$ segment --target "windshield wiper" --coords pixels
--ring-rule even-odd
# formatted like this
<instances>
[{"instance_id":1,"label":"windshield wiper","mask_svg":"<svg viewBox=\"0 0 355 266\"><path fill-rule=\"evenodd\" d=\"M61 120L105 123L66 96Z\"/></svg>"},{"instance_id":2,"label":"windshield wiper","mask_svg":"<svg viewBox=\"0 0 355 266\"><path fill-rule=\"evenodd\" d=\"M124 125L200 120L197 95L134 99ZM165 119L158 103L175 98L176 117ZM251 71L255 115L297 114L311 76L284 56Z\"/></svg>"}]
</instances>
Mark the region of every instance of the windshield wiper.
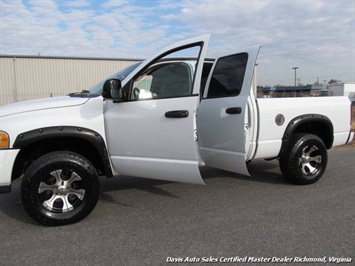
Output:
<instances>
[{"instance_id":1,"label":"windshield wiper","mask_svg":"<svg viewBox=\"0 0 355 266\"><path fill-rule=\"evenodd\" d=\"M68 96L73 97L85 97L89 96L91 92L88 90L83 90L80 92L73 92L68 94Z\"/></svg>"}]
</instances>

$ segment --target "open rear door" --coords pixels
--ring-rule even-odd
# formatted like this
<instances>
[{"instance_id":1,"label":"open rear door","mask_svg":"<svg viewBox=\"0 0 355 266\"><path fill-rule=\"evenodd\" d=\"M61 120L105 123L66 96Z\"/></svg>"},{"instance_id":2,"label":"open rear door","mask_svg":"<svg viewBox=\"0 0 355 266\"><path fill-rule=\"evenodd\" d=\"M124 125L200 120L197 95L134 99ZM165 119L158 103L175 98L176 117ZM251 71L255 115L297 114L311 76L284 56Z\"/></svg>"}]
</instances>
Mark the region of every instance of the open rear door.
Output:
<instances>
[{"instance_id":1,"label":"open rear door","mask_svg":"<svg viewBox=\"0 0 355 266\"><path fill-rule=\"evenodd\" d=\"M253 74L257 56L260 46L256 46L234 54L221 57L216 60L208 79L205 91L197 112L197 129L200 155L207 166L209 166L245 175L249 175L246 165L245 155L246 156L245 146L247 125L245 124L246 116L247 101L251 90Z\"/></svg>"}]
</instances>

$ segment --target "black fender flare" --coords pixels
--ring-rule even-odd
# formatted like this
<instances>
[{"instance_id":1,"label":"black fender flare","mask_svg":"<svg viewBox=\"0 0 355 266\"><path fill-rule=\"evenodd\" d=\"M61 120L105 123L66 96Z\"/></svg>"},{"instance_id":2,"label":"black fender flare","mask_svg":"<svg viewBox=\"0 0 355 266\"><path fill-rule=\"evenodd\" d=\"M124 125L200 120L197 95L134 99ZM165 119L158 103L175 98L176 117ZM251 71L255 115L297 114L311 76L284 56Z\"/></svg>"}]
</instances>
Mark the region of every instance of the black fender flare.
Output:
<instances>
[{"instance_id":1,"label":"black fender flare","mask_svg":"<svg viewBox=\"0 0 355 266\"><path fill-rule=\"evenodd\" d=\"M323 115L317 114L305 114L296 117L291 120L288 124L285 131L282 139L282 143L280 151L278 157L281 157L287 149L287 148L294 133L299 129L301 125L308 123L320 122L324 124L329 131L329 134L327 134L328 138L325 142L325 144L328 149L331 148L334 138L333 131L334 131L332 122L331 121L328 117ZM313 133L311 132L306 132L309 133Z\"/></svg>"},{"instance_id":2,"label":"black fender flare","mask_svg":"<svg viewBox=\"0 0 355 266\"><path fill-rule=\"evenodd\" d=\"M107 177L112 177L113 175L109 158L109 156L104 139L100 134L90 129L85 128L81 127L69 126L56 126L52 127L48 127L36 129L19 134L14 141L13 148L20 149L25 147L37 141L54 138L69 137L73 137L82 139L92 144L99 154L103 162L104 170Z\"/></svg>"}]
</instances>

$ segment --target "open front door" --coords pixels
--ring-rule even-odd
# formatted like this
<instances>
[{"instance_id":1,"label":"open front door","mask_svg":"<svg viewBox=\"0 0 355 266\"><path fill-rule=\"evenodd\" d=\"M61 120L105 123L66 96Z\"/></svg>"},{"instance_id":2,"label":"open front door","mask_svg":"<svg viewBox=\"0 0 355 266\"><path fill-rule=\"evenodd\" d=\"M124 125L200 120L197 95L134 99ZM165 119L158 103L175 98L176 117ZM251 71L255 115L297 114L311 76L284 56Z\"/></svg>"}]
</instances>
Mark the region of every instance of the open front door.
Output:
<instances>
[{"instance_id":1,"label":"open front door","mask_svg":"<svg viewBox=\"0 0 355 266\"><path fill-rule=\"evenodd\" d=\"M207 35L183 41L168 47L145 61L122 81L122 89L128 98L118 102L106 100L104 113L106 137L111 158L115 173L131 176L181 182L204 184L199 172L198 164L199 160L197 147L195 139L196 121L195 113L199 100L199 93L201 81L202 69L209 38Z\"/></svg>"},{"instance_id":2,"label":"open front door","mask_svg":"<svg viewBox=\"0 0 355 266\"><path fill-rule=\"evenodd\" d=\"M215 62L208 80L205 91L197 112L197 126L199 149L202 158L206 165L213 167L238 173L245 175L249 175L246 165L245 157L246 155L245 146L247 125L245 124L246 116L247 101L251 90L253 74L257 56L260 46L257 46L238 53L218 58Z\"/></svg>"}]
</instances>

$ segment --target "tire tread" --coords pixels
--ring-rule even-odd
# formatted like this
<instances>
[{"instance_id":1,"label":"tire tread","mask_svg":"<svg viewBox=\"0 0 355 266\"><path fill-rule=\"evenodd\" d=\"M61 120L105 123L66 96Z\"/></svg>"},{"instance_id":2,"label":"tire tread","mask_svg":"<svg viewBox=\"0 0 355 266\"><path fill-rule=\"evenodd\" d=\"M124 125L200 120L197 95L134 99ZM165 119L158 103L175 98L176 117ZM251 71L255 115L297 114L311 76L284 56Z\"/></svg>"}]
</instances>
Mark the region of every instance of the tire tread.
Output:
<instances>
[{"instance_id":1,"label":"tire tread","mask_svg":"<svg viewBox=\"0 0 355 266\"><path fill-rule=\"evenodd\" d=\"M327 153L325 145L322 139L314 134L298 133L293 136L290 142L290 144L284 156L282 156L279 160L280 169L285 178L296 184L301 185L306 185L314 183L318 181L323 175L327 165ZM299 169L299 165L294 161L299 159L297 155L300 148L305 142L309 142L312 141L318 144L318 148L322 149L325 151L322 157L322 164L321 168L317 174L312 178L306 178Z\"/></svg>"},{"instance_id":2,"label":"tire tread","mask_svg":"<svg viewBox=\"0 0 355 266\"><path fill-rule=\"evenodd\" d=\"M84 157L76 153L67 151L56 151L43 155L31 164L27 170L22 181L21 187L22 203L28 215L41 224L48 226L57 226L75 223L83 219L88 215L89 215L96 205L98 200L100 188L98 177L98 174L94 166ZM52 164L61 163L61 162L68 163L77 167L82 167L87 174L87 178L89 178L92 183L90 192L91 196L87 201L85 205L80 212L73 216L62 219L56 219L44 214L36 207L37 203L35 198L36 194L32 192L38 181L36 176L38 172Z\"/></svg>"}]
</instances>

